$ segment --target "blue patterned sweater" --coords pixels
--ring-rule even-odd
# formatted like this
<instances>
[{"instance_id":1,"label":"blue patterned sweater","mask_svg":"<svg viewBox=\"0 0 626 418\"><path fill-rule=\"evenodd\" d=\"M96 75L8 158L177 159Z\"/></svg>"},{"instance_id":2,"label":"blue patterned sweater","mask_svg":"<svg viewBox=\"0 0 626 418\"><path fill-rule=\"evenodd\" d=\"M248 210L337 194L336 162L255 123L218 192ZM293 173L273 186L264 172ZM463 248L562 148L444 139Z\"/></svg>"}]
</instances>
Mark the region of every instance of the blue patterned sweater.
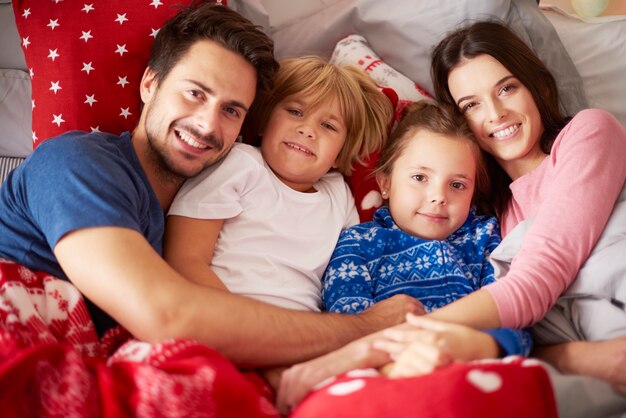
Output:
<instances>
[{"instance_id":1,"label":"blue patterned sweater","mask_svg":"<svg viewBox=\"0 0 626 418\"><path fill-rule=\"evenodd\" d=\"M324 308L329 311L345 313L358 313L370 307L375 303L397 294L406 294L417 298L428 312L448 304L494 281L493 268L489 262L489 256L500 242L499 228L496 218L476 215L473 208L464 224L446 240L427 240L415 237L401 230L394 222L387 207L376 210L373 221L356 225L342 232L324 275L322 295ZM485 331L493 336L500 346L504 355L528 355L532 344L530 333L526 330L499 328Z\"/></svg>"}]
</instances>

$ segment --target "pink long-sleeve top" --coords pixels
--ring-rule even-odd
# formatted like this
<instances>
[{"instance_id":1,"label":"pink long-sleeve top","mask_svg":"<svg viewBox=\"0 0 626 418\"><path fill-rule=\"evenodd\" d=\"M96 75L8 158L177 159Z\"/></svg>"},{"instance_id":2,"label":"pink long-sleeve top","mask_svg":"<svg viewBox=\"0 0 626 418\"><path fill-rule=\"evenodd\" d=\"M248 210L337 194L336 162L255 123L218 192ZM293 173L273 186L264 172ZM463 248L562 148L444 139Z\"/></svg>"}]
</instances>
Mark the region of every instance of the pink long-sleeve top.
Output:
<instances>
[{"instance_id":1,"label":"pink long-sleeve top","mask_svg":"<svg viewBox=\"0 0 626 418\"><path fill-rule=\"evenodd\" d=\"M535 221L526 234L519 253L513 260L509 273L496 282L485 287L495 300L503 327L525 327L541 319L572 282L588 257L603 231L626 178L626 130L609 112L597 109L588 109L578 113L560 133L556 139L550 154L536 169L511 183L512 199L501 223L503 237L523 220L535 216ZM624 263L623 259L614 262Z\"/></svg>"}]
</instances>

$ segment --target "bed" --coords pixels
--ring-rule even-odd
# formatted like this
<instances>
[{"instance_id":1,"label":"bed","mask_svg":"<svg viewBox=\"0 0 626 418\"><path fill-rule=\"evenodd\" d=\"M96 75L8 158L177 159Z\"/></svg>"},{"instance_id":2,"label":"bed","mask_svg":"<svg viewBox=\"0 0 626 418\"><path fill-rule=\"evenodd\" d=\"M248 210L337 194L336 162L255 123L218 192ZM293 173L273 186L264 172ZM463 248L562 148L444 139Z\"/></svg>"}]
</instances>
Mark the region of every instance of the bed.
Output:
<instances>
[{"instance_id":1,"label":"bed","mask_svg":"<svg viewBox=\"0 0 626 418\"><path fill-rule=\"evenodd\" d=\"M555 74L562 94L561 106L570 114L589 106L610 110L626 126L626 84L623 79L626 69L626 9L620 15L580 18L563 2L537 5L535 0L497 0L492 1L442 0L436 3L395 0L384 2L369 0L313 0L294 2L283 0L229 0L227 4L263 27L274 38L277 58L309 54L316 54L336 61L349 62L364 68L386 93L398 111L406 103L430 96L432 89L428 69L429 50L440 36L463 21L488 17L504 21L532 46ZM78 26L94 12L81 2L74 10L58 14L53 8L61 2L40 2L32 0L0 0L0 153L0 185L8 172L21 163L41 141L69 129L120 131L132 129L139 114L139 103L134 91L146 61L151 34L173 11L166 7L178 1L153 1L154 14L140 19L137 11L121 17L113 11L91 31ZM563 417L616 417L626 414L626 400L617 396L607 384L588 378L560 375L548 366L542 366L548 372L559 415ZM367 175L371 167L365 164L349 179L362 219L368 219L381 202L374 183ZM108 30L124 31L133 17L137 18L127 44L110 45L109 55L88 60L85 52L91 37ZM69 25L77 32L65 52L41 46L47 38L63 40ZM106 68L111 74L110 86L90 77L92 71ZM103 99L111 93L112 84L117 102L114 106ZM131 34L142 31L146 34L140 41ZM95 7L114 9L115 2ZM64 25L63 16L72 17L72 23ZM77 6L76 2L66 0L65 4ZM529 390L520 383L519 391ZM29 14L38 8L39 16ZM370 416L381 416L375 409ZM86 84L95 90L84 91ZM119 58L114 66L108 61Z\"/></svg>"}]
</instances>

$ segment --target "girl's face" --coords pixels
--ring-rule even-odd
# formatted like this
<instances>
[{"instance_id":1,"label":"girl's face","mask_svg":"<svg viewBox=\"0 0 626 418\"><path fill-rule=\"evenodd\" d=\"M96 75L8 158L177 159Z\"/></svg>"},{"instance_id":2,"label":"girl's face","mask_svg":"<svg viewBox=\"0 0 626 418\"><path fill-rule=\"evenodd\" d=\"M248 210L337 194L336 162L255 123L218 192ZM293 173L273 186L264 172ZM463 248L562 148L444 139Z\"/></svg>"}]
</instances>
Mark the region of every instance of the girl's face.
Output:
<instances>
[{"instance_id":1,"label":"girl's face","mask_svg":"<svg viewBox=\"0 0 626 418\"><path fill-rule=\"evenodd\" d=\"M287 97L277 104L271 113L267 124L262 135L261 149L264 159L279 179L294 190L305 192L313 191L313 185L332 168L336 167L336 160L346 140L346 126L338 102L333 98L311 109L309 105L312 101L310 96L296 94Z\"/></svg>"},{"instance_id":2,"label":"girl's face","mask_svg":"<svg viewBox=\"0 0 626 418\"><path fill-rule=\"evenodd\" d=\"M493 156L513 180L529 172L538 166L545 157L540 147L540 138L543 132L543 126L539 111L529 90L498 61L489 55L485 54L465 61L451 71L448 77L449 90L457 105L465 116L481 147Z\"/></svg>"},{"instance_id":3,"label":"girl's face","mask_svg":"<svg viewBox=\"0 0 626 418\"><path fill-rule=\"evenodd\" d=\"M378 174L377 180L384 197L388 198L388 205L392 216L398 227L410 234L425 239L444 240L464 224L469 212L475 187L476 165L475 155L472 149L472 145L467 138L457 138L433 133L422 128L406 134L411 136L403 152L396 161L389 176Z\"/></svg>"}]
</instances>

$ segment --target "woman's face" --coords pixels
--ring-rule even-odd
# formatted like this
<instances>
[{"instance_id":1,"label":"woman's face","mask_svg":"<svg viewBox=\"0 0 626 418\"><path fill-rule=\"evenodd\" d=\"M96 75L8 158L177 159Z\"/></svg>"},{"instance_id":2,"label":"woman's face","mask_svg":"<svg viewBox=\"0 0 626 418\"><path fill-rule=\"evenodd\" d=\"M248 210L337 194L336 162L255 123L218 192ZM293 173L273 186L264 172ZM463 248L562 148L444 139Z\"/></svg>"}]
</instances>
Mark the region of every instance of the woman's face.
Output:
<instances>
[{"instance_id":1,"label":"woman's face","mask_svg":"<svg viewBox=\"0 0 626 418\"><path fill-rule=\"evenodd\" d=\"M529 172L538 166L545 156L540 147L540 138L543 132L543 127L540 114L531 93L515 76L493 57L485 54L465 61L451 71L448 77L449 90L458 107L465 116L481 147L493 156L513 180Z\"/></svg>"}]
</instances>

